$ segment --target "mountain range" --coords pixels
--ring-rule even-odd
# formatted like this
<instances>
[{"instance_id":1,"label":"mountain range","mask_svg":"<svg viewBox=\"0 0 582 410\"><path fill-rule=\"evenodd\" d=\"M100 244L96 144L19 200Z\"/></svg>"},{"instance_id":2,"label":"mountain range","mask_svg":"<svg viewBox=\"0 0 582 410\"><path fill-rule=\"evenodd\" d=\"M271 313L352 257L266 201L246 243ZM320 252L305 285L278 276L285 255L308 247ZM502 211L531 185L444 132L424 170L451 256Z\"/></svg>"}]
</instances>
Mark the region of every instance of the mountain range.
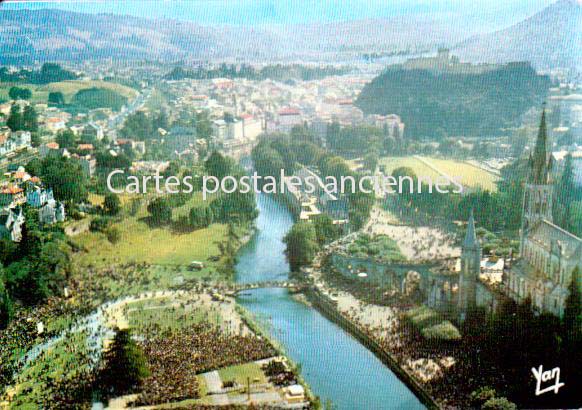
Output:
<instances>
[{"instance_id":1,"label":"mountain range","mask_svg":"<svg viewBox=\"0 0 582 410\"><path fill-rule=\"evenodd\" d=\"M526 20L502 30L487 34L473 36L454 47L453 52L464 61L504 63L514 61L530 61L537 68L547 69L557 67L582 67L582 3L578 0L559 0Z\"/></svg>"},{"instance_id":2,"label":"mountain range","mask_svg":"<svg viewBox=\"0 0 582 410\"><path fill-rule=\"evenodd\" d=\"M0 64L29 64L47 61L80 61L106 59L120 60L127 59L178 61L241 59L248 61L273 60L347 61L366 53L387 53L406 50L413 52L431 50L444 46L450 47L465 61L479 61L500 62L529 60L537 68L572 66L579 61L582 28L581 5L574 0L560 0L530 18L505 29L487 34L476 34L469 21L461 21L452 25L449 21L424 15L310 24L251 26L206 25L184 20L152 19L116 14L87 14L54 9L20 10L0 9Z\"/></svg>"}]
</instances>

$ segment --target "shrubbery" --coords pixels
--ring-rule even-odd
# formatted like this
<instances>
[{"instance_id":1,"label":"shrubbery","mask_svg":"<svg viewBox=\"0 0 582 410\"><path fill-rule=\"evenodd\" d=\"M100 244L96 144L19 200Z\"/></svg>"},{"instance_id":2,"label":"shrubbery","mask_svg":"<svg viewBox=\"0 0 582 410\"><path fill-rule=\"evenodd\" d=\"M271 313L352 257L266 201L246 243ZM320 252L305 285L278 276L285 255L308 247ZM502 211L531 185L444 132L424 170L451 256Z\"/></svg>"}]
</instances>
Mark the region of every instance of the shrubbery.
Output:
<instances>
[{"instance_id":1,"label":"shrubbery","mask_svg":"<svg viewBox=\"0 0 582 410\"><path fill-rule=\"evenodd\" d=\"M435 311L425 306L421 306L410 310L405 314L406 319L412 326L416 330L427 340L450 341L456 341L461 339L461 335L457 328L452 323L447 320L445 320Z\"/></svg>"}]
</instances>

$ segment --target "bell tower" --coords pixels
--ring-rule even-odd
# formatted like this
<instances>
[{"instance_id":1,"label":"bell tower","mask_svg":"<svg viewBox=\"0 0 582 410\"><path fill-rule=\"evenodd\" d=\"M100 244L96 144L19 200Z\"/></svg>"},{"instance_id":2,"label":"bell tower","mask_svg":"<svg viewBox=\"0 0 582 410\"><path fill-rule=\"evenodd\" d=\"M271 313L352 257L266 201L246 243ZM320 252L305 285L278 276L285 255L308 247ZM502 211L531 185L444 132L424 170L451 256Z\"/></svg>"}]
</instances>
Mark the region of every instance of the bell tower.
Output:
<instances>
[{"instance_id":1,"label":"bell tower","mask_svg":"<svg viewBox=\"0 0 582 410\"><path fill-rule=\"evenodd\" d=\"M535 224L539 221L544 220L552 222L552 210L553 188L550 179L550 175L552 168L552 158L549 152L549 145L547 133L545 108L542 115L535 147L532 154L530 156L528 164L529 172L524 190L523 211L521 230L521 241L520 251L523 256L524 241L528 231Z\"/></svg>"},{"instance_id":2,"label":"bell tower","mask_svg":"<svg viewBox=\"0 0 582 410\"><path fill-rule=\"evenodd\" d=\"M472 210L468 221L466 234L462 245L461 260L461 269L459 277L458 294L458 308L461 322L465 321L468 314L476 308L476 288L479 275L482 252L480 243L476 235L473 212Z\"/></svg>"}]
</instances>

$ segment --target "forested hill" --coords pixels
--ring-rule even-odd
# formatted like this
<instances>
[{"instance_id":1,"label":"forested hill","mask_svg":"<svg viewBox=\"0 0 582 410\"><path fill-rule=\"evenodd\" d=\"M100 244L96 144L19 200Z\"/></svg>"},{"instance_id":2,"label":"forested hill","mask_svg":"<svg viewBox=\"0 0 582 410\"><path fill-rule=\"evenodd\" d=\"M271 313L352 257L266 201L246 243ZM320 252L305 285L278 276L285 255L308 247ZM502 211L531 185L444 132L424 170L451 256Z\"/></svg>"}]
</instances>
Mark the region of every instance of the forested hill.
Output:
<instances>
[{"instance_id":1,"label":"forested hill","mask_svg":"<svg viewBox=\"0 0 582 410\"><path fill-rule=\"evenodd\" d=\"M356 103L366 114L386 114L395 113L401 116L407 127L407 135L416 138L442 138L448 136L486 136L499 134L502 128L515 125L521 115L531 107L541 105L547 95L551 80L546 76L538 75L529 63L510 63L493 70L478 74L466 74L446 72L440 73L417 69L405 69L400 66L390 66L363 89Z\"/></svg>"}]
</instances>

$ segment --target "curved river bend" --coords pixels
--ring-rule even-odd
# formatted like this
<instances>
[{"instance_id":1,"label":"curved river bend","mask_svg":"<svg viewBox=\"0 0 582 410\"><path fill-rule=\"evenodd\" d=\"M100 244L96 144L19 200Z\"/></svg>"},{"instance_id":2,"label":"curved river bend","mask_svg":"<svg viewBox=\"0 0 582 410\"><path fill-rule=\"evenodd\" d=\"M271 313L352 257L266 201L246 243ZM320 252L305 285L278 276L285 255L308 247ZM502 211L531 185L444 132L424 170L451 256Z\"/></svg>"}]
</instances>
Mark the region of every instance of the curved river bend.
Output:
<instances>
[{"instance_id":1,"label":"curved river bend","mask_svg":"<svg viewBox=\"0 0 582 410\"><path fill-rule=\"evenodd\" d=\"M393 409L414 410L425 408L412 392L372 353L339 327L325 318L316 310L297 301L284 289L259 289L241 295L238 299L239 303L261 319L267 322L266 330L281 343L292 360L301 365L302 375L315 394L321 398L322 405L331 400L335 408L343 410L364 409ZM237 281L242 283L286 279L290 269L285 259L283 238L293 223L292 216L285 206L269 196L259 195L257 200L260 213L257 222L257 231L248 243L239 251L236 269Z\"/></svg>"}]
</instances>

